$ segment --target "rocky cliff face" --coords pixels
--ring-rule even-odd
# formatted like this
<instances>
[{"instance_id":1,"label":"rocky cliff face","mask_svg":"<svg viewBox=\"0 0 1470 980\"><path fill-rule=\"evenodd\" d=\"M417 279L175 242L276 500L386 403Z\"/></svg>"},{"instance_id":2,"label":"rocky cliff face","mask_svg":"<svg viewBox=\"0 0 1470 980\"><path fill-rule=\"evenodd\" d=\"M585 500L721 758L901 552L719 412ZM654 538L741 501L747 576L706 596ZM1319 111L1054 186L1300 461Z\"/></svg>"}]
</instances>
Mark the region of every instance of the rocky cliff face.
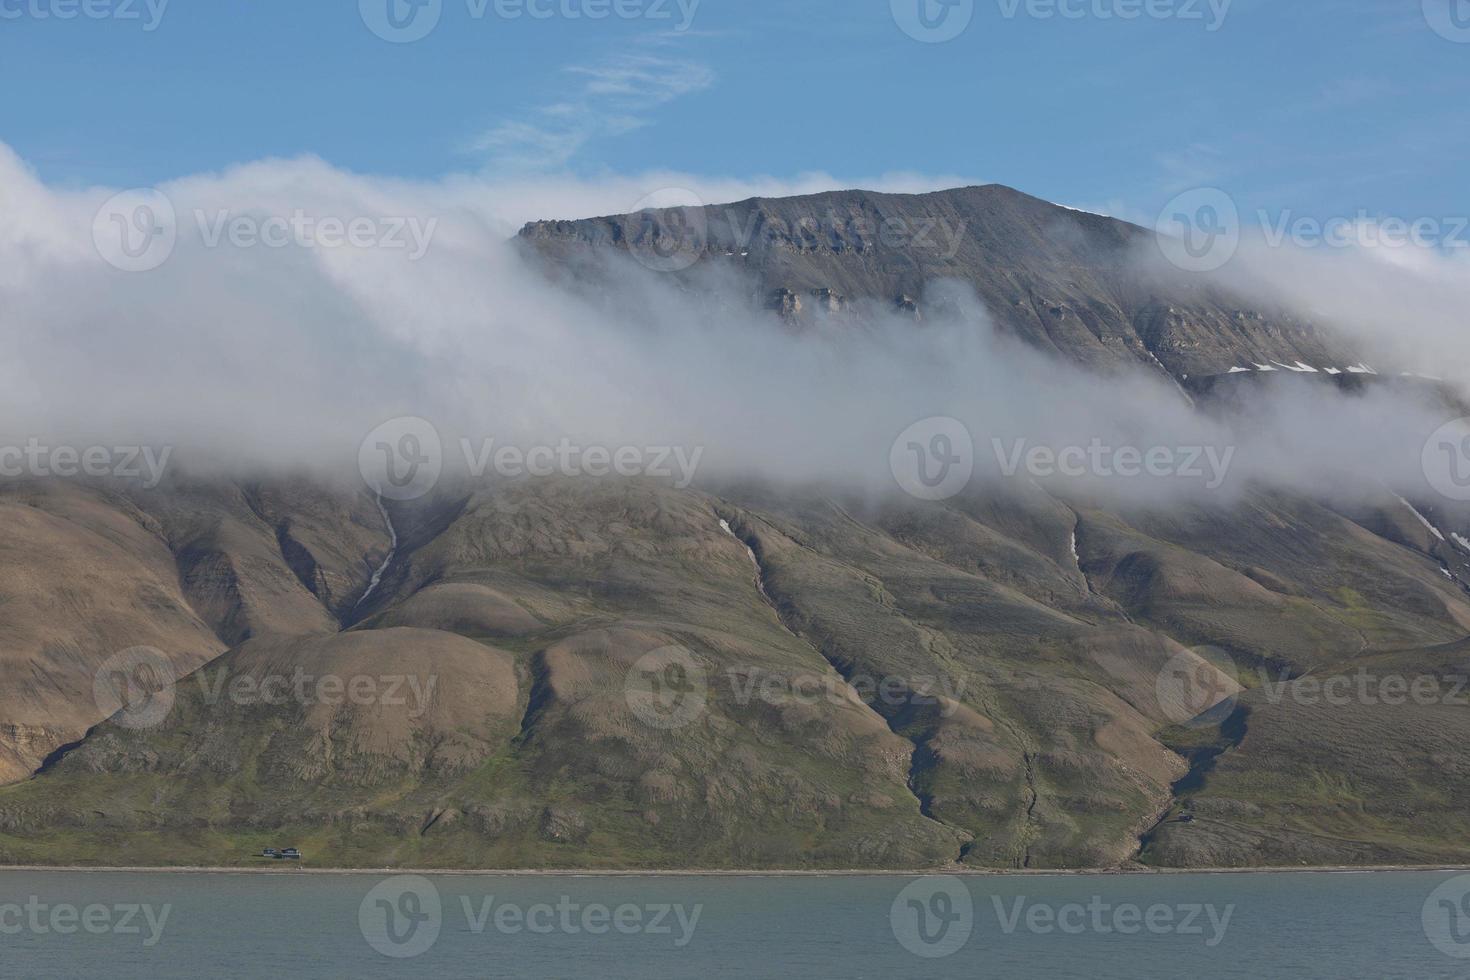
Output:
<instances>
[{"instance_id":1,"label":"rocky cliff face","mask_svg":"<svg viewBox=\"0 0 1470 980\"><path fill-rule=\"evenodd\" d=\"M1179 380L1226 374L1233 368L1281 364L1343 369L1360 360L1346 345L1286 312L1254 307L1246 298L1226 295L1164 265L1149 231L1123 221L1061 207L1002 186L989 185L912 196L848 190L779 200L753 199L727 205L661 210L573 221L536 221L524 227L520 237L538 253L562 266L592 254L618 249L685 281L709 267L727 267L750 278L759 304L794 319L824 313L894 311L921 318L934 303L932 283L954 279L972 286L1000 328L1055 354L1101 370L1139 363Z\"/></svg>"}]
</instances>

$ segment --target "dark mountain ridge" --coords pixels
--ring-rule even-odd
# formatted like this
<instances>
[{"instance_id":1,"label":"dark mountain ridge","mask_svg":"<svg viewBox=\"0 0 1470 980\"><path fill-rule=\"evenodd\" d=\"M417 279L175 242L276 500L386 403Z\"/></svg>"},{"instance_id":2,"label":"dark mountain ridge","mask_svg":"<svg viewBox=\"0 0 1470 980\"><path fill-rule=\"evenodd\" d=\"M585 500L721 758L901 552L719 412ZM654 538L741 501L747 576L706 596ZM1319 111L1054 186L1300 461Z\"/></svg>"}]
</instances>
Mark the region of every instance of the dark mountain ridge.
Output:
<instances>
[{"instance_id":1,"label":"dark mountain ridge","mask_svg":"<svg viewBox=\"0 0 1470 980\"><path fill-rule=\"evenodd\" d=\"M923 317L930 303L929 284L954 279L972 287L999 327L1040 348L1095 369L1110 370L1140 363L1180 381L1280 365L1345 371L1362 359L1348 344L1287 311L1262 308L1165 263L1149 230L1121 220L1059 206L998 184L915 194L838 191L782 199L754 198L725 205L661 209L587 219L529 222L519 234L523 242L561 268L608 250L624 251L650 267L687 281L707 264L732 269L752 278L763 304L789 317L840 314L864 303Z\"/></svg>"}]
</instances>

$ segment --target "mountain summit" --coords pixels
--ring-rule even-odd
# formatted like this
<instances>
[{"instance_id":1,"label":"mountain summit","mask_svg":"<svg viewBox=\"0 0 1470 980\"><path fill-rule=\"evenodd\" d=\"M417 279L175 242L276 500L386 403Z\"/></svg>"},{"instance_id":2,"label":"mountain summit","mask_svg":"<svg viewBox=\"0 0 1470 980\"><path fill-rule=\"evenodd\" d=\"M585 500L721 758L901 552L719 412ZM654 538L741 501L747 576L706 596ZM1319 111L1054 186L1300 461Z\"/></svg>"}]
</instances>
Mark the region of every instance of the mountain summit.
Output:
<instances>
[{"instance_id":1,"label":"mountain summit","mask_svg":"<svg viewBox=\"0 0 1470 980\"><path fill-rule=\"evenodd\" d=\"M849 190L778 199L756 198L725 205L661 209L581 220L536 221L524 226L519 236L541 254L563 265L609 249L627 251L648 265L688 279L712 264L752 276L767 306L789 316L829 313L867 304L924 317L929 284L951 279L971 286L1000 329L1078 363L1105 370L1136 363L1168 373L1177 381L1229 374L1232 369L1277 364L1343 369L1359 359L1342 343L1288 312L1260 307L1167 265L1154 243L1154 232L1124 221L1056 205L1001 185L984 185L920 194L894 194Z\"/></svg>"}]
</instances>

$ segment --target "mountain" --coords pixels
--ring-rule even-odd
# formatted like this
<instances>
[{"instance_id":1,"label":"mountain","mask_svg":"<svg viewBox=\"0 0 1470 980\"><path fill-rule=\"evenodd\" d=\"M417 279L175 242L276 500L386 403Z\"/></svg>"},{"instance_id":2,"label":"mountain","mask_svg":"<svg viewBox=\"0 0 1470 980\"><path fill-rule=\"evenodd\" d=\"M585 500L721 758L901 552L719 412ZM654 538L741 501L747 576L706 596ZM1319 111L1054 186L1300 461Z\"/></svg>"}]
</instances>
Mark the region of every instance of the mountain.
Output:
<instances>
[{"instance_id":1,"label":"mountain","mask_svg":"<svg viewBox=\"0 0 1470 980\"><path fill-rule=\"evenodd\" d=\"M48 480L0 480L0 508L7 532L0 539L0 659L8 676L0 741L0 779L17 779L32 773L52 751L81 737L100 718L93 688L94 674L108 659L138 645L158 649L175 671L185 673L213 659L233 644L259 632L315 632L337 629L344 602L358 594L366 581L364 558L385 549L386 539L374 505L366 500L335 501L318 489L294 483L267 490L215 482L182 482L163 494L131 491L124 485Z\"/></svg>"},{"instance_id":2,"label":"mountain","mask_svg":"<svg viewBox=\"0 0 1470 980\"><path fill-rule=\"evenodd\" d=\"M979 488L939 503L745 480L679 490L653 480L558 478L445 483L417 501L379 501L359 484L175 474L155 489L95 481L11 480L0 484L0 664L10 681L0 717L0 862L248 865L264 846L300 846L317 865L506 868L1073 868L1466 863L1470 858L1467 718L1452 689L1470 665L1470 513L1408 488L1349 503L1257 486L1237 500L1122 507L1026 482ZM1142 365L1219 397L1238 363L1358 364L1326 332L1177 281L1135 274L1145 231L995 187L927 195L836 194L730 205L733 216L706 215L706 229L835 213L966 228L952 256L883 237L725 239L719 231L656 245L685 289L735 268L751 272L750 300L799 327L810 316L930 315L932 277L969 281L1005 330L1100 372ZM528 225L521 240L569 288L589 288L676 218L645 215ZM1421 680L1422 696L1339 697L1333 678ZM98 694L119 670L129 682L138 647L153 648L150 680L113 699ZM1285 383L1308 376L1250 371L1250 384Z\"/></svg>"},{"instance_id":3,"label":"mountain","mask_svg":"<svg viewBox=\"0 0 1470 980\"><path fill-rule=\"evenodd\" d=\"M656 210L594 219L532 222L519 233L523 242L557 266L586 265L599 254L617 249L691 284L710 271L730 271L758 284L758 300L791 316L874 306L923 317L930 283L952 279L972 286L999 328L1050 352L1099 370L1141 365L1180 380L1227 375L1232 368L1300 364L1344 370L1362 359L1349 345L1285 310L1264 308L1167 266L1151 232L1117 219L1061 207L998 184L912 195L843 191L780 199L754 199L727 205Z\"/></svg>"}]
</instances>

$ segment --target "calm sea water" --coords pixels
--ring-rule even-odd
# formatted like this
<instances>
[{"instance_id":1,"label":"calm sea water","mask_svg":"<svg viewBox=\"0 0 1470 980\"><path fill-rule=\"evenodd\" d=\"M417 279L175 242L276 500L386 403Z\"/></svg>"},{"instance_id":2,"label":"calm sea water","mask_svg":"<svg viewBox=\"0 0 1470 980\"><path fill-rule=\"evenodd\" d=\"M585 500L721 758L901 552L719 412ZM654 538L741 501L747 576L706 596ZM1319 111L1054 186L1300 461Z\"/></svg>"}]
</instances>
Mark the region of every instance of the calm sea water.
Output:
<instances>
[{"instance_id":1,"label":"calm sea water","mask_svg":"<svg viewBox=\"0 0 1470 980\"><path fill-rule=\"evenodd\" d=\"M1470 913L1470 878L1449 873L925 878L856 877L772 878L430 877L31 872L0 872L0 976L62 978L431 977L772 978L1180 978L1470 978Z\"/></svg>"}]
</instances>

